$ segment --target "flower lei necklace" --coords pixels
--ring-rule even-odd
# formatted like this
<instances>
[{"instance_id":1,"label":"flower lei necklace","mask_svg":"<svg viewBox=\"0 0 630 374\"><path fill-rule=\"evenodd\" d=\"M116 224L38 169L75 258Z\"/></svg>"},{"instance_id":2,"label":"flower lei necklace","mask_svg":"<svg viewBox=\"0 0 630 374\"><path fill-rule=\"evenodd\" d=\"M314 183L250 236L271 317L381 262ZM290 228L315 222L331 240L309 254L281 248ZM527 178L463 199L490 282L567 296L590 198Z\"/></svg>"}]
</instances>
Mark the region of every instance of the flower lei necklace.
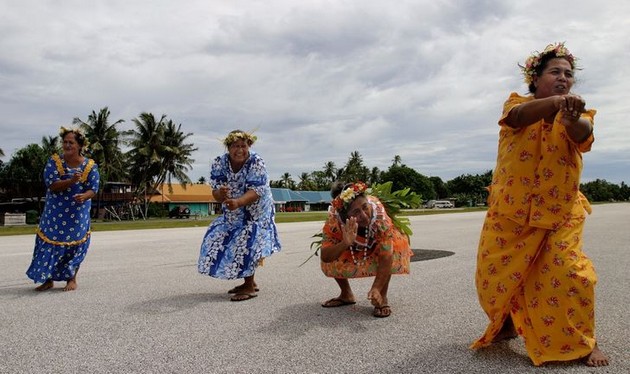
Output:
<instances>
[{"instance_id":1,"label":"flower lei necklace","mask_svg":"<svg viewBox=\"0 0 630 374\"><path fill-rule=\"evenodd\" d=\"M527 58L524 66L520 66L523 74L525 83L529 85L533 82L533 77L536 73L536 70L539 66L544 56L551 53L554 53L556 57L566 58L569 62L572 69L575 69L575 63L577 59L569 51L565 46L563 41L555 44L550 44L541 52L535 52Z\"/></svg>"},{"instance_id":2,"label":"flower lei necklace","mask_svg":"<svg viewBox=\"0 0 630 374\"><path fill-rule=\"evenodd\" d=\"M352 260L355 265L362 265L366 263L367 259L367 254L369 250L371 250L375 243L374 239L375 227L376 215L377 217L376 206L371 201L370 204L372 207L372 216L370 217L370 221L367 228L367 234L365 237L365 242L358 241L359 237L356 238L354 244L349 247ZM360 263L355 257L354 252L363 252L362 260Z\"/></svg>"}]
</instances>

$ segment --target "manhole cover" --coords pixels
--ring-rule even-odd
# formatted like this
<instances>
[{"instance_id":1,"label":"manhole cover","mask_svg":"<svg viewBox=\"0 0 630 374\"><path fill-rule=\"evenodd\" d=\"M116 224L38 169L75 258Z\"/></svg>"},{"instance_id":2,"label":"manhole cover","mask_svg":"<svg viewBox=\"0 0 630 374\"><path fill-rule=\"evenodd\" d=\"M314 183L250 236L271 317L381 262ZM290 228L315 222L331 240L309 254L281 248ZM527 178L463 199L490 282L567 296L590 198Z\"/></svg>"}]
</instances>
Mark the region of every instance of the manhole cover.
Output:
<instances>
[{"instance_id":1,"label":"manhole cover","mask_svg":"<svg viewBox=\"0 0 630 374\"><path fill-rule=\"evenodd\" d=\"M421 261L425 261L450 256L454 254L454 252L442 250L420 249L412 249L413 255L410 260L412 262Z\"/></svg>"}]
</instances>

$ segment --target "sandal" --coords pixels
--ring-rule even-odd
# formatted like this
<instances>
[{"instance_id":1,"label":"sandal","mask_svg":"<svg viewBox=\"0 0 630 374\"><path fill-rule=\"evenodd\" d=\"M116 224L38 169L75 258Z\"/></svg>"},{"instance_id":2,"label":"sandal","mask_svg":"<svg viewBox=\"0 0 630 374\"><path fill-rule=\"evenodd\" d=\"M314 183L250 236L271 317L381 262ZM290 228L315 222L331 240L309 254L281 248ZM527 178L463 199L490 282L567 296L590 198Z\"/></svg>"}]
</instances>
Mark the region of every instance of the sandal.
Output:
<instances>
[{"instance_id":1,"label":"sandal","mask_svg":"<svg viewBox=\"0 0 630 374\"><path fill-rule=\"evenodd\" d=\"M340 307L343 306L356 304L356 301L352 301L344 300L338 297L328 300L320 305L323 307L328 308Z\"/></svg>"},{"instance_id":2,"label":"sandal","mask_svg":"<svg viewBox=\"0 0 630 374\"><path fill-rule=\"evenodd\" d=\"M240 291L244 289L244 285L240 285L228 290L229 295L230 294L236 294L240 292ZM259 288L257 287L254 288L255 292L259 292Z\"/></svg>"},{"instance_id":3,"label":"sandal","mask_svg":"<svg viewBox=\"0 0 630 374\"><path fill-rule=\"evenodd\" d=\"M375 307L373 312L373 316L379 318L385 318L390 316L391 314L391 307L387 305L384 305L379 307Z\"/></svg>"},{"instance_id":4,"label":"sandal","mask_svg":"<svg viewBox=\"0 0 630 374\"><path fill-rule=\"evenodd\" d=\"M238 302L239 301L244 301L257 297L258 295L254 293L238 293L233 296L229 299L232 301Z\"/></svg>"}]
</instances>

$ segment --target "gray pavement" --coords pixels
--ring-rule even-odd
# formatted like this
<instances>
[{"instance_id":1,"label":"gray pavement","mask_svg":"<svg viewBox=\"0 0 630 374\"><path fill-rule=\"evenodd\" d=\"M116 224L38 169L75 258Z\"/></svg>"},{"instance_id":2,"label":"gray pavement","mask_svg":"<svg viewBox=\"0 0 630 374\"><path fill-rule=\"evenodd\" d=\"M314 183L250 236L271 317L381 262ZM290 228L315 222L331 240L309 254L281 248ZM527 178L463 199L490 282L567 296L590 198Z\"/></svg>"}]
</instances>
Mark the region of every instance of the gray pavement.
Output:
<instances>
[{"instance_id":1,"label":"gray pavement","mask_svg":"<svg viewBox=\"0 0 630 374\"><path fill-rule=\"evenodd\" d=\"M483 218L483 212L411 217L414 232L412 248L453 251L453 256L413 263L411 275L393 277L390 290L391 318L375 319L366 296L371 279L351 280L358 302L355 306L325 309L319 303L338 294L336 284L321 273L317 257L299 267L309 255L310 236L320 229L322 222L279 224L283 251L271 257L257 273L259 297L245 302L230 302L226 290L239 283L214 279L197 274L195 264L205 227L94 233L91 248L78 277L79 290L65 293L60 288L38 294L24 273L30 261L35 236L0 237L0 373L402 373L524 373L535 372L582 373L630 373L628 320L629 282L630 204L596 205L586 224L585 249L595 263L599 278L597 289L597 334L601 349L612 357L611 367L594 369L576 363L550 364L538 369L532 366L519 339L501 343L476 353L467 347L484 330L487 320L477 302L473 281L477 241Z\"/></svg>"}]
</instances>

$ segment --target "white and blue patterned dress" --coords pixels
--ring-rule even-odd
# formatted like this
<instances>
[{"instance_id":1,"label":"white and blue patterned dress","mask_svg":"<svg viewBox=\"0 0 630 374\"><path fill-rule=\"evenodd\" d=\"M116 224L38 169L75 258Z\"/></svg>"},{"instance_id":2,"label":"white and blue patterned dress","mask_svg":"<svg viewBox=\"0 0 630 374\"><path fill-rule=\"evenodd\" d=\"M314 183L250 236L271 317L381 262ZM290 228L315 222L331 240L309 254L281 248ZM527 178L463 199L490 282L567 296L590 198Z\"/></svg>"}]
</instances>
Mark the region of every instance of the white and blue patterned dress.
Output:
<instances>
[{"instance_id":1,"label":"white and blue patterned dress","mask_svg":"<svg viewBox=\"0 0 630 374\"><path fill-rule=\"evenodd\" d=\"M216 218L209 227L202 241L198 265L198 272L220 279L234 279L252 276L260 260L280 250L281 248L274 219L275 215L275 210L267 173L263 159L254 152L250 151L250 156L241 169L236 173L232 171L227 153L216 158L211 167L210 183L213 189L217 189L224 185L229 186L229 197L238 198L249 190L253 190L260 196L257 201L249 205L231 211L224 206L222 208L222 215Z\"/></svg>"},{"instance_id":2,"label":"white and blue patterned dress","mask_svg":"<svg viewBox=\"0 0 630 374\"><path fill-rule=\"evenodd\" d=\"M81 203L75 201L73 195L91 190L97 193L99 186L99 175L98 168L94 161L87 158L76 168L70 168L60 156L54 155L47 162L44 172L44 180L47 190L44 209L42 214L37 232L34 251L31 264L26 273L28 277L37 283L43 283L50 280L55 281L68 281L74 277L78 268L85 257L90 243L90 221L91 199ZM70 179L75 172L83 173L80 180L63 191L55 192L50 189L51 184L59 180Z\"/></svg>"}]
</instances>

